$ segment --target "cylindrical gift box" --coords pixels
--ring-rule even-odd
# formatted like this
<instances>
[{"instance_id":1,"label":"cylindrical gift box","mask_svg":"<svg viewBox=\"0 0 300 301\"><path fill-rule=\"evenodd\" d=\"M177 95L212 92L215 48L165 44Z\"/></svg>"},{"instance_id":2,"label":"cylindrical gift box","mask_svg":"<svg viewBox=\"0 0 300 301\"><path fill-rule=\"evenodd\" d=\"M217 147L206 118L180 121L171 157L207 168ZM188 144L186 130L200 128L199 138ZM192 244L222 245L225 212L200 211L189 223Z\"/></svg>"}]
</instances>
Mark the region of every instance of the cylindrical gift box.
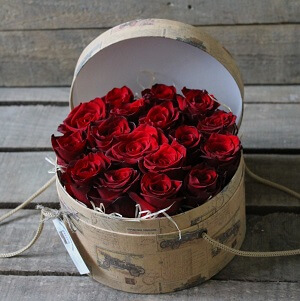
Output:
<instances>
[{"instance_id":1,"label":"cylindrical gift box","mask_svg":"<svg viewBox=\"0 0 300 301\"><path fill-rule=\"evenodd\" d=\"M134 293L163 293L176 291L197 285L211 278L232 260L233 255L211 246L201 238L202 231L206 231L215 239L231 247L240 248L245 235L245 201L244 178L244 161L242 156L237 171L227 186L218 194L199 207L174 216L170 219L166 217L142 220L112 217L84 206L72 198L66 191L57 177L57 188L62 207L73 213L71 218L77 230L71 234L90 271L90 276L97 281L113 288ZM243 82L234 60L227 50L215 40L199 29L189 25L174 21L157 19L147 19L128 22L115 27L105 32L89 44L82 53L76 66L70 94L70 107L72 108L80 103L104 95L113 88L126 85L134 91L139 91L143 88L156 82L173 85L179 90L183 87L206 89L231 110L237 117L238 126L240 126L243 110Z\"/></svg>"}]
</instances>

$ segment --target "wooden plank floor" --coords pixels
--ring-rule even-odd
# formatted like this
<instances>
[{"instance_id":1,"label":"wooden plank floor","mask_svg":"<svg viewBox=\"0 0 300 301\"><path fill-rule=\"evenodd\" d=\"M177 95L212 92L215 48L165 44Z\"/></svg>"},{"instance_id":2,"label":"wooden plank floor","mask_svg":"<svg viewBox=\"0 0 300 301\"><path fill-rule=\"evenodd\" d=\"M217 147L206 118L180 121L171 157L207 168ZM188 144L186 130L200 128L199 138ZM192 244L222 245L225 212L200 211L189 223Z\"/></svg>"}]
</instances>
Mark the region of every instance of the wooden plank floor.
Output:
<instances>
[{"instance_id":1,"label":"wooden plank floor","mask_svg":"<svg viewBox=\"0 0 300 301\"><path fill-rule=\"evenodd\" d=\"M270 258L236 258L223 270L209 281L197 287L172 294L157 296L127 294L109 288L97 283L85 276L79 276L51 223L47 221L43 234L34 247L16 258L0 260L0 283L1 301L21 300L81 300L177 300L300 300L300 257ZM68 111L68 88L0 88L0 132L1 136L0 153L0 172L2 176L0 184L0 215L15 207L51 177L47 172L52 167L43 158L54 156L50 148L50 135ZM246 162L252 170L265 177L299 191L300 141L299 137L300 93L300 86L246 86L245 112L242 128ZM280 250L294 248L299 248L300 236L300 201L246 178L247 214L247 234L242 249L249 250ZM33 204L0 225L1 239L0 252L7 252L21 247L32 238L38 222L39 215ZM58 207L58 200L54 186L35 201L54 208Z\"/></svg>"},{"instance_id":2,"label":"wooden plank floor","mask_svg":"<svg viewBox=\"0 0 300 301\"><path fill-rule=\"evenodd\" d=\"M85 45L87 45L100 34L106 30L102 28L86 29L37 30L33 34L31 30L16 30L0 31L0 63L1 67L0 82L5 86L63 86L70 85L76 62ZM224 26L202 26L203 30L222 43L230 52L236 60L243 75L244 83L249 84L300 84L299 68L300 64L300 24L277 25L246 25Z\"/></svg>"}]
</instances>

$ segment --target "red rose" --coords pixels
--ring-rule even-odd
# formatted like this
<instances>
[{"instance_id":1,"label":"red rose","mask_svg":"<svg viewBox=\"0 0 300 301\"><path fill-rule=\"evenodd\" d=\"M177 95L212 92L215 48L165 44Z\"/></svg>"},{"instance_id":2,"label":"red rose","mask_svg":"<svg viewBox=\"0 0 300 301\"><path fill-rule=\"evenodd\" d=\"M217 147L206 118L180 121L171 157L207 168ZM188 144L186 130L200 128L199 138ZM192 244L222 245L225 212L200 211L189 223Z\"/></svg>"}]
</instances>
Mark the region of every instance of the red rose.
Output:
<instances>
[{"instance_id":1,"label":"red rose","mask_svg":"<svg viewBox=\"0 0 300 301\"><path fill-rule=\"evenodd\" d=\"M241 153L241 144L239 139L237 136L228 134L222 134L212 133L208 139L201 148L204 155L204 159L208 164L217 168L219 172L225 176L227 182L234 174L238 166L239 161Z\"/></svg>"},{"instance_id":2,"label":"red rose","mask_svg":"<svg viewBox=\"0 0 300 301\"><path fill-rule=\"evenodd\" d=\"M65 133L69 131L85 130L91 122L106 118L106 111L105 104L101 98L96 98L93 100L85 103L81 103L70 112L68 116L58 128L58 132Z\"/></svg>"},{"instance_id":3,"label":"red rose","mask_svg":"<svg viewBox=\"0 0 300 301\"><path fill-rule=\"evenodd\" d=\"M106 157L103 153L100 152L96 153L90 153L77 161L73 166L69 166L66 171L74 182L79 185L84 185L89 184L92 179L96 176L103 172L109 167L110 163L110 159Z\"/></svg>"},{"instance_id":4,"label":"red rose","mask_svg":"<svg viewBox=\"0 0 300 301\"><path fill-rule=\"evenodd\" d=\"M172 180L166 175L162 173L161 174L149 172L142 177L141 182L141 191L142 191L141 195L143 195L146 201L153 205L157 207L162 207L161 201L164 199L169 199L175 196L179 191L182 185L182 181Z\"/></svg>"},{"instance_id":5,"label":"red rose","mask_svg":"<svg viewBox=\"0 0 300 301\"><path fill-rule=\"evenodd\" d=\"M121 117L111 117L105 120L101 120L92 125L88 129L88 136L87 138L91 147L96 148L102 151L107 151L112 145L115 140L114 138L118 137L121 135L129 133L131 129L130 128L126 119L127 118Z\"/></svg>"},{"instance_id":6,"label":"red rose","mask_svg":"<svg viewBox=\"0 0 300 301\"><path fill-rule=\"evenodd\" d=\"M57 157L57 163L62 166L65 166L84 152L86 147L86 140L87 139L83 138L83 134L80 130L75 132L71 132L67 133L62 136L56 137L53 134L51 137L51 141L53 150L54 150Z\"/></svg>"},{"instance_id":7,"label":"red rose","mask_svg":"<svg viewBox=\"0 0 300 301\"><path fill-rule=\"evenodd\" d=\"M201 135L197 129L196 127L192 126L184 125L180 125L175 131L174 135L177 141L181 144L187 148L192 148L198 145L200 141L201 137Z\"/></svg>"},{"instance_id":8,"label":"red rose","mask_svg":"<svg viewBox=\"0 0 300 301\"><path fill-rule=\"evenodd\" d=\"M210 95L206 90L188 89L185 86L182 90L183 95L184 93L185 98L181 97L178 97L177 99L179 107L182 111L187 111L192 115L206 115L214 111L219 105L219 103L213 100L213 96Z\"/></svg>"},{"instance_id":9,"label":"red rose","mask_svg":"<svg viewBox=\"0 0 300 301\"><path fill-rule=\"evenodd\" d=\"M169 128L178 120L179 116L179 111L176 107L175 109L171 101L165 101L164 103L155 106L150 109L146 116L139 119L140 124L146 123L152 126L160 128L165 130Z\"/></svg>"},{"instance_id":10,"label":"red rose","mask_svg":"<svg viewBox=\"0 0 300 301\"><path fill-rule=\"evenodd\" d=\"M117 143L110 148L105 154L114 161L130 164L136 164L140 160L146 155L154 151L158 148L159 142L157 138L152 134L152 127L149 127L151 132L144 131L140 131L139 127L132 132L119 138L120 142Z\"/></svg>"},{"instance_id":11,"label":"red rose","mask_svg":"<svg viewBox=\"0 0 300 301\"><path fill-rule=\"evenodd\" d=\"M154 84L151 89L144 89L146 90L142 91L142 95L145 99L149 100L150 104L154 102L156 103L158 102L162 102L166 100L174 100L174 99L176 96L176 88L173 86L169 86L162 84Z\"/></svg>"},{"instance_id":12,"label":"red rose","mask_svg":"<svg viewBox=\"0 0 300 301\"><path fill-rule=\"evenodd\" d=\"M153 137L158 143L160 145L164 143L168 143L169 142L168 140L161 129L158 128L158 129L152 126L150 126L146 124L141 124L143 125L140 125L133 131L138 132L145 132Z\"/></svg>"},{"instance_id":13,"label":"red rose","mask_svg":"<svg viewBox=\"0 0 300 301\"><path fill-rule=\"evenodd\" d=\"M124 116L128 117L133 116L139 113L142 108L144 108L145 100L142 98L129 103L126 103L119 106L114 107L110 112L111 115L120 116Z\"/></svg>"},{"instance_id":14,"label":"red rose","mask_svg":"<svg viewBox=\"0 0 300 301\"><path fill-rule=\"evenodd\" d=\"M67 192L73 197L87 205L89 207L91 207L91 204L87 196L92 186L91 187L92 182L96 176L103 172L108 168L110 164L110 160L106 156L99 152L100 153L90 153L79 160L74 164L69 165L65 172L61 174L61 179L65 186Z\"/></svg>"},{"instance_id":15,"label":"red rose","mask_svg":"<svg viewBox=\"0 0 300 301\"><path fill-rule=\"evenodd\" d=\"M75 183L72 179L69 173L66 172L61 174L61 179L64 184L66 190L69 194L71 196L75 198L79 201L83 203L90 208L91 208L91 204L87 196L88 192L90 191L91 187L90 185L78 184Z\"/></svg>"},{"instance_id":16,"label":"red rose","mask_svg":"<svg viewBox=\"0 0 300 301\"><path fill-rule=\"evenodd\" d=\"M129 194L141 207L142 211L147 210L151 212L156 212L162 209L164 209L172 205L172 207L166 212L169 214L173 214L177 212L182 198L178 197L177 195L182 185L182 181L171 180L168 176L164 174L152 173L151 172L144 175L141 180L141 195L145 199L143 199L134 193Z\"/></svg>"},{"instance_id":17,"label":"red rose","mask_svg":"<svg viewBox=\"0 0 300 301\"><path fill-rule=\"evenodd\" d=\"M143 172L147 171L154 172L166 172L177 169L181 168L183 166L186 156L186 148L174 140L171 145L165 143L160 146L157 150L145 156L143 161L139 162L139 167Z\"/></svg>"},{"instance_id":18,"label":"red rose","mask_svg":"<svg viewBox=\"0 0 300 301\"><path fill-rule=\"evenodd\" d=\"M123 88L115 88L108 92L104 99L107 104L114 108L115 107L119 108L120 107L124 104L126 104L132 102L134 98L133 92L126 86L121 87Z\"/></svg>"},{"instance_id":19,"label":"red rose","mask_svg":"<svg viewBox=\"0 0 300 301\"><path fill-rule=\"evenodd\" d=\"M95 186L100 198L105 202L110 201L110 202L116 199L126 192L138 181L139 177L139 172L131 168L121 168L117 170L112 170L105 172L101 178L100 177Z\"/></svg>"},{"instance_id":20,"label":"red rose","mask_svg":"<svg viewBox=\"0 0 300 301\"><path fill-rule=\"evenodd\" d=\"M205 118L199 121L197 128L202 132L208 134L215 132L219 133L220 132L226 131L230 132L234 132L236 128L235 124L236 118L237 117L230 112L228 113L224 111L220 110L219 110L215 112L210 116Z\"/></svg>"},{"instance_id":21,"label":"red rose","mask_svg":"<svg viewBox=\"0 0 300 301\"><path fill-rule=\"evenodd\" d=\"M216 171L213 167L209 167L202 163L194 167L188 174L185 179L185 188L188 196L186 201L186 205L194 207L203 203L218 192L219 188L218 181L218 175Z\"/></svg>"},{"instance_id":22,"label":"red rose","mask_svg":"<svg viewBox=\"0 0 300 301\"><path fill-rule=\"evenodd\" d=\"M213 160L219 163L227 162L232 160L239 153L241 149L241 145L240 141L238 137L234 135L226 134L227 135L222 134L212 133L202 147L202 151L207 159Z\"/></svg>"}]
</instances>

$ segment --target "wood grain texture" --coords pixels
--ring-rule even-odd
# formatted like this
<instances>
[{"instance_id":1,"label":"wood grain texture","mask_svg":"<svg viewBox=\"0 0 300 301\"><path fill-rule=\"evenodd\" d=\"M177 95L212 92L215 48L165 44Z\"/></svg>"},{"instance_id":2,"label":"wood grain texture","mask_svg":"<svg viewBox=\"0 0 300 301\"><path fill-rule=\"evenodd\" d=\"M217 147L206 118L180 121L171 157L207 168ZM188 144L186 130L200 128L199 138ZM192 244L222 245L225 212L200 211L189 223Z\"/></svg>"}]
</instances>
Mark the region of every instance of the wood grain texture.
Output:
<instances>
[{"instance_id":1,"label":"wood grain texture","mask_svg":"<svg viewBox=\"0 0 300 301\"><path fill-rule=\"evenodd\" d=\"M243 133L242 142L245 149L300 149L300 138L298 134L300 126L300 117L299 119L300 108L299 104L246 104L242 125L240 133ZM32 106L0 106L0 135L2 139L0 143L0 148L50 148L50 135L55 132L57 127L65 118L69 111L69 107L51 106L44 106L40 105Z\"/></svg>"},{"instance_id":2,"label":"wood grain texture","mask_svg":"<svg viewBox=\"0 0 300 301\"><path fill-rule=\"evenodd\" d=\"M34 88L26 87L28 88L10 88L0 87L0 104L5 105L5 104L9 105L32 104L30 105L39 104L54 104L59 105L59 104L67 106L68 102L70 87L56 87ZM245 103L300 103L300 85L276 86L245 86Z\"/></svg>"},{"instance_id":3,"label":"wood grain texture","mask_svg":"<svg viewBox=\"0 0 300 301\"><path fill-rule=\"evenodd\" d=\"M56 158L53 152L23 152L21 153L0 153L0 172L3 176L0 185L0 208L11 208L22 202L40 187L49 180L52 175L46 172L53 167L44 158L49 157ZM300 187L298 182L300 162L300 155L246 155L245 160L250 169L259 175L266 178L286 186L294 190L299 191ZM265 186L256 182L250 178L246 176L246 202L248 209L256 210L258 212L261 210L267 211L282 210L300 210L300 203L297 199L271 188ZM52 206L58 206L58 199L54 183L50 188L35 200L30 208L34 208L35 204L40 203L46 204ZM14 179L14 185L11 185L11 179Z\"/></svg>"},{"instance_id":4,"label":"wood grain texture","mask_svg":"<svg viewBox=\"0 0 300 301\"><path fill-rule=\"evenodd\" d=\"M273 148L280 149L284 149L288 148L293 149L298 149L300 146L300 135L299 137L300 121L299 115L300 113L300 108L299 104L261 104L246 104L244 108L244 115L241 127L239 132L242 136L241 139L244 149L268 149Z\"/></svg>"},{"instance_id":5,"label":"wood grain texture","mask_svg":"<svg viewBox=\"0 0 300 301\"><path fill-rule=\"evenodd\" d=\"M262 177L287 187L300 193L299 179L300 161L300 155L249 155L245 155L245 161L250 170ZM295 198L275 189L261 184L253 180L253 179L246 175L246 203L249 209L256 207L261 208L268 206L281 211L286 206L294 207L300 209L300 202Z\"/></svg>"},{"instance_id":6,"label":"wood grain texture","mask_svg":"<svg viewBox=\"0 0 300 301\"><path fill-rule=\"evenodd\" d=\"M54 104L68 105L69 94L70 88L68 87L46 87L44 88L0 88L0 104L8 104L12 105L27 104ZM296 91L291 91L292 94L299 94L300 99L300 85L299 87L299 93Z\"/></svg>"},{"instance_id":7,"label":"wood grain texture","mask_svg":"<svg viewBox=\"0 0 300 301\"><path fill-rule=\"evenodd\" d=\"M299 249L300 245L300 231L294 231L300 227L300 216L295 214L274 213L263 216L247 215L247 223L246 238L242 246L242 250L264 251L268 250ZM244 279L255 281L262 281L273 280L281 278L287 278L291 281L300 281L300 263L299 256L266 258L243 258L237 256L225 269L215 276L215 279L241 279L245 277ZM291 270L288 265L291 264ZM238 275L238 278L234 278Z\"/></svg>"},{"instance_id":8,"label":"wood grain texture","mask_svg":"<svg viewBox=\"0 0 300 301\"><path fill-rule=\"evenodd\" d=\"M300 103L300 85L291 85L289 86L245 86L245 92L244 90L245 100L244 98L245 103Z\"/></svg>"},{"instance_id":9,"label":"wood grain texture","mask_svg":"<svg viewBox=\"0 0 300 301\"><path fill-rule=\"evenodd\" d=\"M83 48L103 31L102 29L94 29L84 30L77 29L71 30L13 31L0 31L0 51L1 55L0 62L1 67L0 80L0 86L66 86L70 85L76 62ZM294 24L287 25L220 26L201 27L222 43L234 56L240 68L246 84L300 84L300 42L300 25Z\"/></svg>"},{"instance_id":10,"label":"wood grain texture","mask_svg":"<svg viewBox=\"0 0 300 301\"><path fill-rule=\"evenodd\" d=\"M151 5L145 0L134 0L89 1L77 0L70 2L65 0L61 1L57 0L49 2L45 0L41 1L37 0L32 1L28 0L2 0L2 8L0 13L1 23L0 30L31 29L83 28L111 27L130 20L155 17L175 20L196 25L221 24L281 23L294 22L299 22L299 15L300 9L299 2L295 0L286 1L282 0L255 0L250 3L244 0L238 2L231 0L219 1L215 0L211 1L191 0L173 0L167 1L155 0L151 1Z\"/></svg>"},{"instance_id":11,"label":"wood grain texture","mask_svg":"<svg viewBox=\"0 0 300 301\"><path fill-rule=\"evenodd\" d=\"M216 281L212 280L190 289L170 294L156 295L150 295L130 294L111 289L93 281L87 277L66 277L48 276L44 277L24 276L0 276L0 287L2 294L3 301L19 300L28 301L35 301L39 300L50 301L59 299L66 301L77 301L100 300L112 301L119 300L135 300L155 301L159 300L163 301L184 300L196 301L200 300L207 301L232 301L243 300L248 301L299 300L300 296L300 288L298 283L288 283L286 282L272 283L257 282L259 283L234 281Z\"/></svg>"},{"instance_id":12,"label":"wood grain texture","mask_svg":"<svg viewBox=\"0 0 300 301\"><path fill-rule=\"evenodd\" d=\"M38 105L36 106L4 106L0 107L0 124L3 128L2 132L0 128L0 134L2 138L1 147L28 147L41 148L50 147L50 138L52 134L56 132L57 127L66 117L69 111L69 107L44 106Z\"/></svg>"},{"instance_id":13,"label":"wood grain texture","mask_svg":"<svg viewBox=\"0 0 300 301\"><path fill-rule=\"evenodd\" d=\"M79 275L75 267L61 242L52 222L50 221L45 224L45 228L40 238L34 246L24 254L14 258L8 259L0 259L0 274L31 275ZM300 220L299 215L290 213L275 213L264 216L247 215L247 231L246 238L242 247L243 250L256 250L261 251L299 248L300 232L294 230L300 228ZM236 257L227 267L214 277L214 279L221 280L262 281L296 281L300 279L300 262L297 256L292 256L281 258L244 258ZM39 215L36 210L23 210L20 213L0 225L1 237L1 248L0 252L6 252L18 249L26 244L32 237L38 225ZM4 214L7 210L0 210L0 215Z\"/></svg>"},{"instance_id":14,"label":"wood grain texture","mask_svg":"<svg viewBox=\"0 0 300 301\"><path fill-rule=\"evenodd\" d=\"M0 172L3 176L0 185L0 199L1 207L15 207L18 203L22 203L40 187L48 181L53 175L47 172L54 167L45 160L45 157L49 157L55 159L55 154L51 152L22 152L20 153L0 153ZM37 204L41 203L52 206L58 206L58 202L59 202L55 186L53 183L43 194L36 198L34 202L30 207L34 208ZM13 180L13 186L12 183L12 178Z\"/></svg>"}]
</instances>

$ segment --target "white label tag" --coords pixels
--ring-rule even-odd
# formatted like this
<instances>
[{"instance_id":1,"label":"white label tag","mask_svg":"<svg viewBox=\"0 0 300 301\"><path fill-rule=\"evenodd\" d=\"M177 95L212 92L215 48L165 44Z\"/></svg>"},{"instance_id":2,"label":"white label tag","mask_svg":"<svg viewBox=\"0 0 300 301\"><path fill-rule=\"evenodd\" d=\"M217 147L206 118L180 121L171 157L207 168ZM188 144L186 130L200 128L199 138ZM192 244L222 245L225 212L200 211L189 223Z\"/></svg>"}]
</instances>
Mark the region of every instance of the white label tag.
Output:
<instances>
[{"instance_id":1,"label":"white label tag","mask_svg":"<svg viewBox=\"0 0 300 301\"><path fill-rule=\"evenodd\" d=\"M81 256L72 239L64 223L60 219L56 218L53 221L55 227L61 239L71 258L76 267L81 275L85 274L89 274L90 272L87 267Z\"/></svg>"}]
</instances>

